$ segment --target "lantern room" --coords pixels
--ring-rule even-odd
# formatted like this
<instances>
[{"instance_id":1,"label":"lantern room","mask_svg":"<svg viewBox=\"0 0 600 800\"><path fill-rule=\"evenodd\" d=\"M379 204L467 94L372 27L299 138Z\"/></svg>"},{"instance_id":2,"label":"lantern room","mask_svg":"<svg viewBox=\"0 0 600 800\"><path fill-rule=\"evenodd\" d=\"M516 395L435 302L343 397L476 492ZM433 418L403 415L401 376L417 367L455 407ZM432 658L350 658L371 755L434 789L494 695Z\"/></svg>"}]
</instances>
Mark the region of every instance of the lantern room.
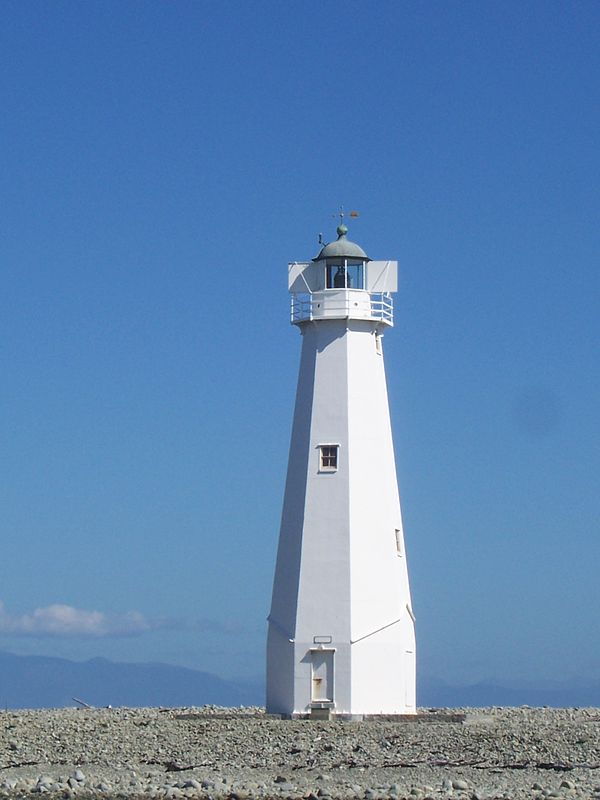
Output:
<instances>
[{"instance_id":1,"label":"lantern room","mask_svg":"<svg viewBox=\"0 0 600 800\"><path fill-rule=\"evenodd\" d=\"M337 227L337 239L323 246L318 255L310 262L295 262L289 265L289 290L292 295L291 320L293 324L325 318L348 318L377 320L386 325L393 325L393 304L391 293L397 291L397 261L373 261L360 246L347 238L348 229L343 223Z\"/></svg>"}]
</instances>

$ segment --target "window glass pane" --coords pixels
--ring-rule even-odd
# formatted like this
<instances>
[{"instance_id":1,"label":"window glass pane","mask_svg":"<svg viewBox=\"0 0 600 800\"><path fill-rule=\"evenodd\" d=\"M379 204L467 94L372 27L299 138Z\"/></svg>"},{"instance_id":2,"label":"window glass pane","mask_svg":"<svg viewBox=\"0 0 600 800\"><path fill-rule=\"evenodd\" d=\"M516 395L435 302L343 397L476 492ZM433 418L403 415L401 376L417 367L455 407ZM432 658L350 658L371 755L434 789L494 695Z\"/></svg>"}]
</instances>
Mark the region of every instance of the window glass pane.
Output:
<instances>
[{"instance_id":1,"label":"window glass pane","mask_svg":"<svg viewBox=\"0 0 600 800\"><path fill-rule=\"evenodd\" d=\"M333 288L346 288L346 269L342 266L338 266L333 277Z\"/></svg>"},{"instance_id":2,"label":"window glass pane","mask_svg":"<svg viewBox=\"0 0 600 800\"><path fill-rule=\"evenodd\" d=\"M348 288L363 289L364 287L364 269L363 264L359 262L360 263L348 263L347 269L348 279Z\"/></svg>"},{"instance_id":3,"label":"window glass pane","mask_svg":"<svg viewBox=\"0 0 600 800\"><path fill-rule=\"evenodd\" d=\"M321 469L336 470L338 466L338 445L328 446L320 446L320 461Z\"/></svg>"},{"instance_id":4,"label":"window glass pane","mask_svg":"<svg viewBox=\"0 0 600 800\"><path fill-rule=\"evenodd\" d=\"M402 546L403 542L402 531L396 528L395 534L397 554L402 557L402 550L403 550Z\"/></svg>"},{"instance_id":5,"label":"window glass pane","mask_svg":"<svg viewBox=\"0 0 600 800\"><path fill-rule=\"evenodd\" d=\"M345 285L345 270L342 261L330 263L329 261L326 267L326 288L343 288ZM342 286L339 285L341 281Z\"/></svg>"}]
</instances>

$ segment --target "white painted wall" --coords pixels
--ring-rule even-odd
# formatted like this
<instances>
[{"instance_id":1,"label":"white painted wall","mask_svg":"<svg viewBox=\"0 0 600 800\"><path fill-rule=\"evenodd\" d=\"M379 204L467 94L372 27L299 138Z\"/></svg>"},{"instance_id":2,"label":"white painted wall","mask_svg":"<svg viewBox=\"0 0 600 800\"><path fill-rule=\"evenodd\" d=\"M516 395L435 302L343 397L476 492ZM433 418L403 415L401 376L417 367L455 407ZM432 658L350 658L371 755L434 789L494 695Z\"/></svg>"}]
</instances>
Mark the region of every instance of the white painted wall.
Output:
<instances>
[{"instance_id":1,"label":"white painted wall","mask_svg":"<svg viewBox=\"0 0 600 800\"><path fill-rule=\"evenodd\" d=\"M377 321L361 319L363 311L359 303L356 319L325 318L301 324L303 343L267 644L267 708L271 713L300 714L310 711L315 637L330 638L323 646L334 650L334 711L341 714L410 713L415 711L415 641L405 554L398 556L396 531L402 530L383 357L376 345ZM320 444L339 444L339 468L333 473L319 472ZM354 297L357 290L345 290Z\"/></svg>"}]
</instances>

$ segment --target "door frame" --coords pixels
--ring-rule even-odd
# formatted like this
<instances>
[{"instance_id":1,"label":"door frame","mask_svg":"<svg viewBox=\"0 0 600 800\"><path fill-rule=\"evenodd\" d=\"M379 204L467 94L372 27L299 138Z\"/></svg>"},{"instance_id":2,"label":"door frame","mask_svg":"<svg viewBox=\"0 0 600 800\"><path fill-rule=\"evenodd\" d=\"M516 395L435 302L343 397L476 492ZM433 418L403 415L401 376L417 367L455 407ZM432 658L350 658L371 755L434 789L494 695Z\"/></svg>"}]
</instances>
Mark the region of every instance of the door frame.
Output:
<instances>
[{"instance_id":1,"label":"door frame","mask_svg":"<svg viewBox=\"0 0 600 800\"><path fill-rule=\"evenodd\" d=\"M330 647L319 646L310 648L311 660L310 683L310 703L312 707L330 707L334 706L335 692L335 656L336 648ZM314 655L319 654L323 655L327 653L331 655L329 663L330 665L331 674L327 676L330 680L331 688L331 698L315 698L313 689L314 673Z\"/></svg>"}]
</instances>

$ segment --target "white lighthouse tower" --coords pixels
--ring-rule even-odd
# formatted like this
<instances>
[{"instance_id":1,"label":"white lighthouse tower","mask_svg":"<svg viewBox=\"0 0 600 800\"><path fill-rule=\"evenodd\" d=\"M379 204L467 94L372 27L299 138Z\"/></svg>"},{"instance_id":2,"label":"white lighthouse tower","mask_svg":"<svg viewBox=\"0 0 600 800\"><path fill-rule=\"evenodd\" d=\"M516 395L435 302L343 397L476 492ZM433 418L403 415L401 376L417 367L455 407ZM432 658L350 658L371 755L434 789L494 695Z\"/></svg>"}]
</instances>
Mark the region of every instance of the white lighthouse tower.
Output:
<instances>
[{"instance_id":1,"label":"white lighthouse tower","mask_svg":"<svg viewBox=\"0 0 600 800\"><path fill-rule=\"evenodd\" d=\"M342 217L337 240L324 246L312 262L289 264L289 289L292 295L292 323L300 328L303 342L269 626L267 652L267 711L288 716L338 716L356 718L366 715L415 713L415 638L385 376L382 344L383 332L394 324L391 292L397 291L397 261L372 261L358 245L348 240Z\"/></svg>"}]
</instances>

